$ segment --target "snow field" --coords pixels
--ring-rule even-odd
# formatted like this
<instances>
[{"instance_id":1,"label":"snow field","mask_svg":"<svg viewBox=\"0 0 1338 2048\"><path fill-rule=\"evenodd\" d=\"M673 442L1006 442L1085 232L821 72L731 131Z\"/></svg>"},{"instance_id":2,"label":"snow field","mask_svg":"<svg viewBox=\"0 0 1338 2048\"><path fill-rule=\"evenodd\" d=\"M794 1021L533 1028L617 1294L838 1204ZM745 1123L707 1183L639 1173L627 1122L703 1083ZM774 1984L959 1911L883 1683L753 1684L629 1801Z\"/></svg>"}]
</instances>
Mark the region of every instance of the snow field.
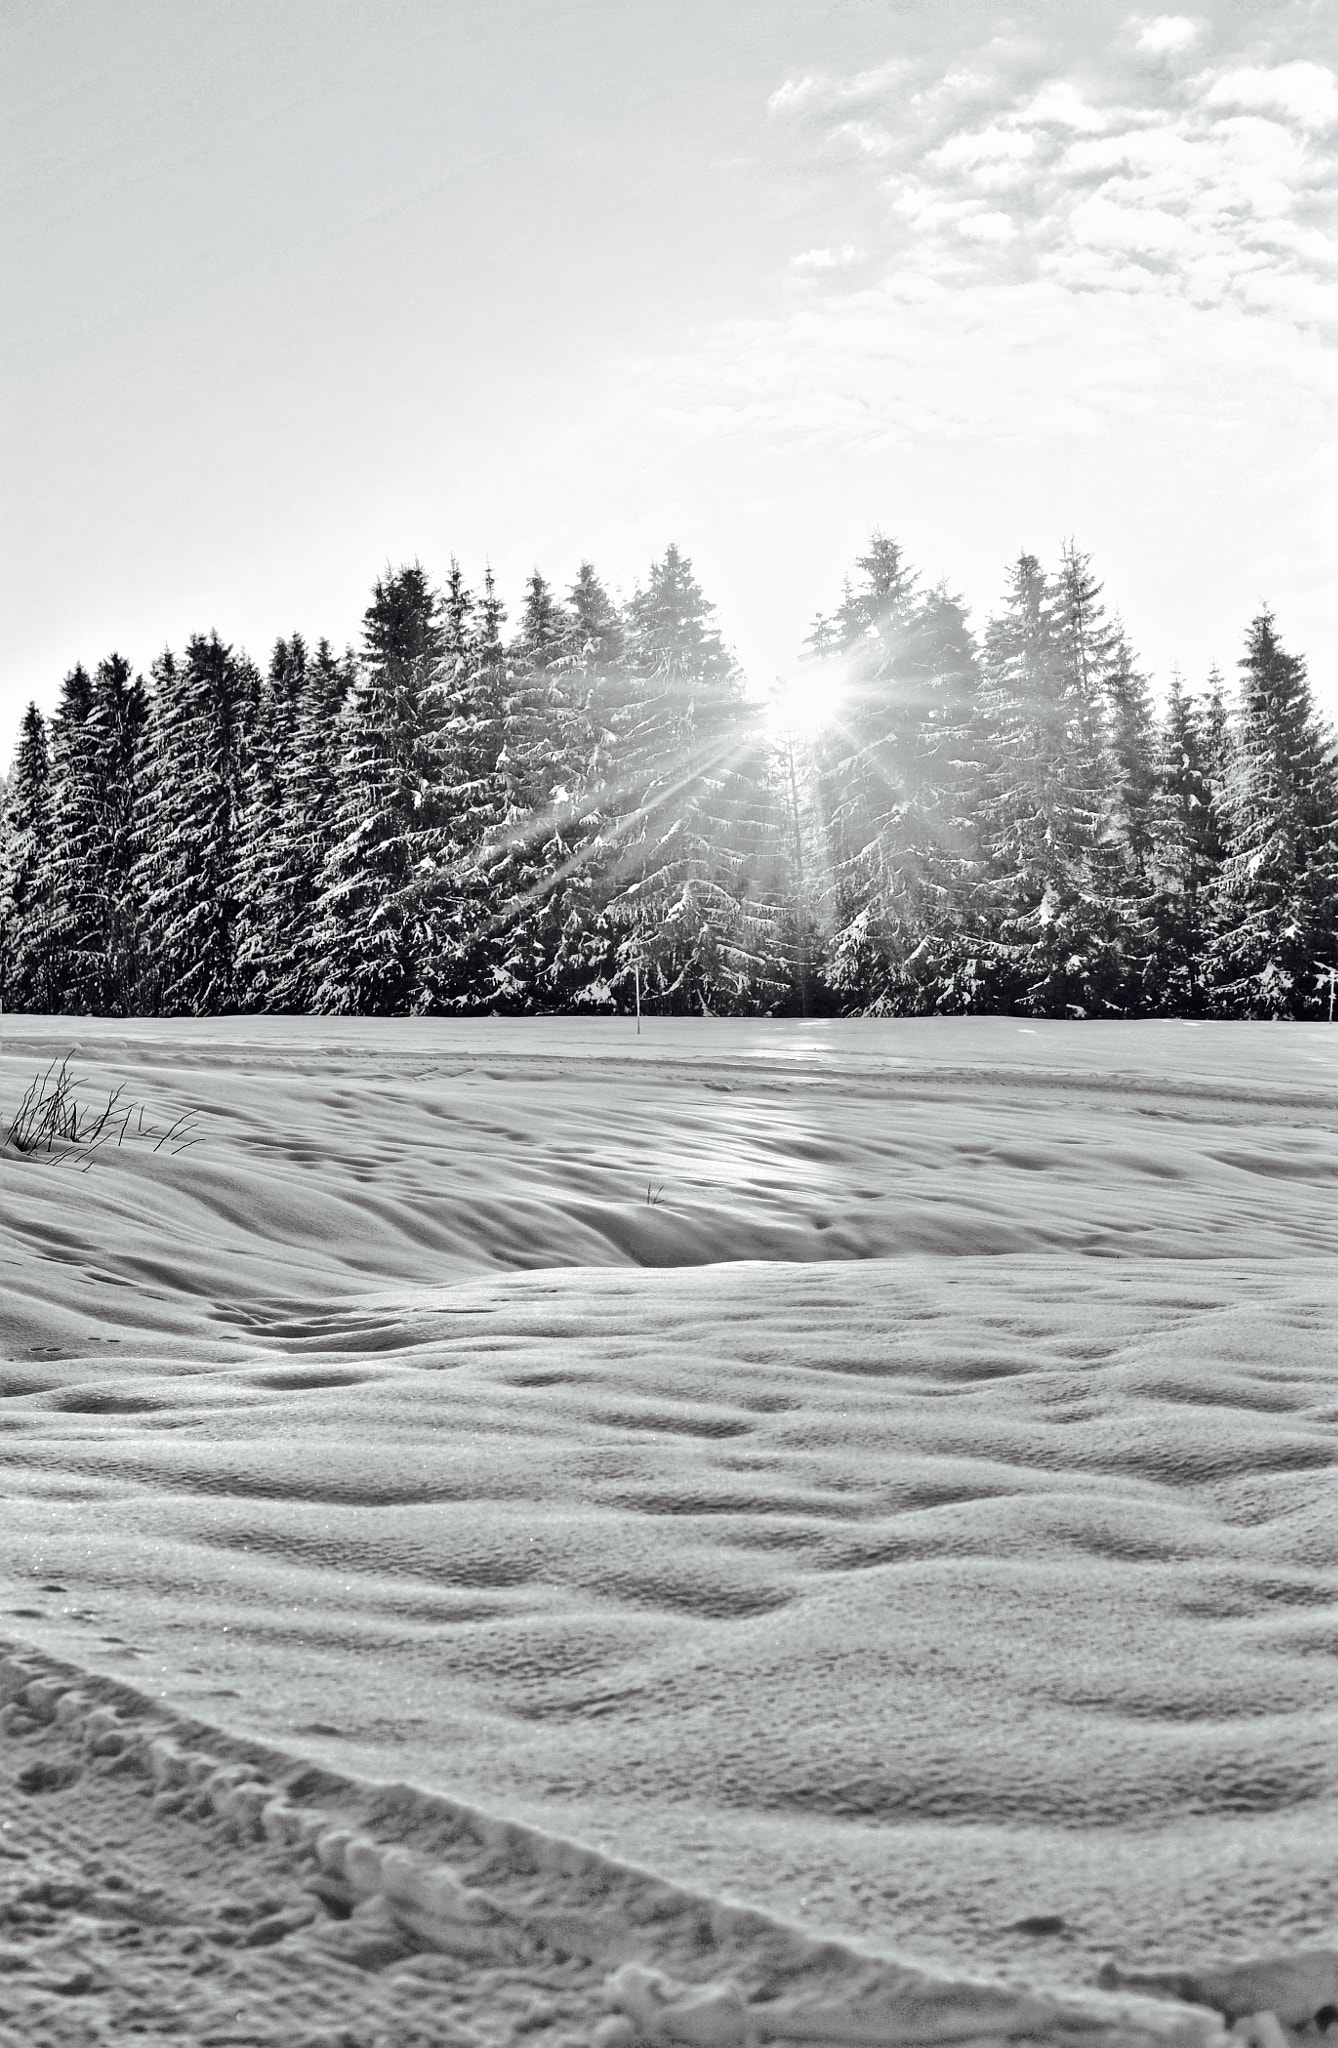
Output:
<instances>
[{"instance_id":1,"label":"snow field","mask_svg":"<svg viewBox=\"0 0 1338 2048\"><path fill-rule=\"evenodd\" d=\"M21 2024L13 2039L90 2042L164 2030L214 2042L388 2043L468 2048L545 2033L566 2047L631 2048L636 2042L739 2048L769 2042L996 2044L1038 2035L1063 2048L1210 2048L1223 2037L1216 2013L1175 2011L1126 1994L1066 2003L969 1980L942 1981L676 1886L575 1845L404 1785L370 1785L183 1719L131 1690L41 1657L0 1657L0 1735L28 1758L12 1780L19 1802L65 1808L56 1829L8 1812L0 1906L9 1934L0 2012ZM338 2012L364 2026L308 2030L301 2023ZM109 1856L71 1857L87 1847L91 1819Z\"/></svg>"},{"instance_id":2,"label":"snow field","mask_svg":"<svg viewBox=\"0 0 1338 2048\"><path fill-rule=\"evenodd\" d=\"M1338 1615L1335 1042L1323 1027L1020 1026L1008 1019L816 1026L575 1022L467 1025L233 1020L205 1025L6 1021L0 1104L54 1051L168 1113L197 1107L204 1141L177 1160L124 1151L79 1174L0 1157L4 1625L61 1657L343 1772L409 1777L518 1823L930 1966L1086 1986L1112 1952L1128 1967L1330 1939L1338 1913L1334 1747Z\"/></svg>"}]
</instances>

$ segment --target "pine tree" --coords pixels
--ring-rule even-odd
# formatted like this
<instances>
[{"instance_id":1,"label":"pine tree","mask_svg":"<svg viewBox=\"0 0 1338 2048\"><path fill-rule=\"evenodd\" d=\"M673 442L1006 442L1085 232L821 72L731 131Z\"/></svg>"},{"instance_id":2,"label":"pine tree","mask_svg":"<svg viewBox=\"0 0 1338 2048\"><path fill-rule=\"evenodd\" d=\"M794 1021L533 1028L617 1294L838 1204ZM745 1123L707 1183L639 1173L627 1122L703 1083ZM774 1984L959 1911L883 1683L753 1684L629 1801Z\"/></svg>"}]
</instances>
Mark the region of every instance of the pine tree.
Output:
<instances>
[{"instance_id":1,"label":"pine tree","mask_svg":"<svg viewBox=\"0 0 1338 2048\"><path fill-rule=\"evenodd\" d=\"M99 1010L103 978L102 855L98 818L101 775L96 736L92 728L94 687L85 669L79 664L63 679L60 701L50 727L52 782L52 844L50 854L53 899L51 935L51 1006L72 1014Z\"/></svg>"},{"instance_id":2,"label":"pine tree","mask_svg":"<svg viewBox=\"0 0 1338 2048\"><path fill-rule=\"evenodd\" d=\"M772 1006L784 993L784 968L779 956L780 906L758 886L768 868L775 826L766 753L755 711L745 702L741 677L710 619L712 612L685 558L671 545L627 608L628 665L633 691L620 719L617 759L621 815L608 836L616 850L610 863L609 919L619 928L618 970L625 1001L637 972L659 1008L739 1011Z\"/></svg>"},{"instance_id":3,"label":"pine tree","mask_svg":"<svg viewBox=\"0 0 1338 2048\"><path fill-rule=\"evenodd\" d=\"M785 964L789 989L781 1008L804 1017L827 1008L824 974L824 945L819 882L822 866L821 826L813 800L815 769L811 746L789 726L778 733L773 746L773 768L778 829L776 893L780 908L780 958Z\"/></svg>"},{"instance_id":4,"label":"pine tree","mask_svg":"<svg viewBox=\"0 0 1338 2048\"><path fill-rule=\"evenodd\" d=\"M501 630L507 616L490 567L486 570L482 598L476 599L465 584L458 563L453 560L446 593L441 736L442 801L446 838L436 884L433 915L434 944L430 970L433 1008L465 1011L492 1008L496 992L494 945L499 907L490 889L488 876L499 855L506 813L505 776L501 764L509 667Z\"/></svg>"},{"instance_id":5,"label":"pine tree","mask_svg":"<svg viewBox=\"0 0 1338 2048\"><path fill-rule=\"evenodd\" d=\"M52 840L52 793L47 723L35 703L30 703L23 717L15 760L6 791L0 849L0 997L6 1010L45 1013L54 1007L53 945L54 888L50 856Z\"/></svg>"},{"instance_id":6,"label":"pine tree","mask_svg":"<svg viewBox=\"0 0 1338 2048\"><path fill-rule=\"evenodd\" d=\"M1154 935L1145 1007L1155 1013L1199 1016L1210 1005L1209 963L1215 931L1220 872L1225 850L1221 811L1221 787L1214 774L1214 754L1221 737L1214 734L1212 704L1202 705L1186 693L1178 672L1172 678L1160 743L1160 765L1153 808L1151 865L1154 879L1149 916Z\"/></svg>"},{"instance_id":7,"label":"pine tree","mask_svg":"<svg viewBox=\"0 0 1338 2048\"><path fill-rule=\"evenodd\" d=\"M362 669L348 708L347 741L340 768L338 837L326 862L317 922L317 942L324 967L316 999L321 1010L361 1014L415 1014L433 1005L432 965L438 946L434 912L448 846L443 790L443 638L439 603L417 563L380 577L365 615Z\"/></svg>"},{"instance_id":8,"label":"pine tree","mask_svg":"<svg viewBox=\"0 0 1338 2048\"><path fill-rule=\"evenodd\" d=\"M617 933L605 914L609 891L608 866L617 853L608 835L615 830L626 793L619 785L619 739L632 699L625 663L626 635L621 615L589 561L582 562L568 598L570 633L563 668L566 734L562 781L554 791L554 830L544 854L553 878L549 902L553 942L547 977L549 1001L558 1007L610 1007L616 1002Z\"/></svg>"},{"instance_id":9,"label":"pine tree","mask_svg":"<svg viewBox=\"0 0 1338 2048\"><path fill-rule=\"evenodd\" d=\"M1244 657L1233 773L1226 797L1227 847L1220 889L1221 926L1212 960L1220 998L1237 1014L1269 1018L1327 1016L1329 971L1338 967L1338 780L1332 732L1315 713L1304 661L1282 649L1271 612L1263 611L1251 623Z\"/></svg>"},{"instance_id":10,"label":"pine tree","mask_svg":"<svg viewBox=\"0 0 1338 2048\"><path fill-rule=\"evenodd\" d=\"M260 678L251 664L213 634L191 638L181 663L168 651L154 664L154 690L147 737L136 879L144 900L146 933L146 993L153 1008L166 1015L224 1014L236 1009L237 840Z\"/></svg>"},{"instance_id":11,"label":"pine tree","mask_svg":"<svg viewBox=\"0 0 1338 2048\"><path fill-rule=\"evenodd\" d=\"M136 1013L140 995L143 912L136 884L136 826L137 798L149 706L145 685L122 656L114 653L100 663L95 674L88 727L96 769L94 819L86 861L97 873L98 932L98 977L93 1007L103 1014L128 1015Z\"/></svg>"},{"instance_id":12,"label":"pine tree","mask_svg":"<svg viewBox=\"0 0 1338 2048\"><path fill-rule=\"evenodd\" d=\"M1034 555L1023 554L1011 572L1004 609L991 621L986 635L983 722L992 754L990 787L982 808L987 836L990 939L982 949L992 1000L999 1007L1058 1017L1122 1013L1129 1000L1128 915L1107 845L1109 771L1089 617L1066 578L1052 585Z\"/></svg>"},{"instance_id":13,"label":"pine tree","mask_svg":"<svg viewBox=\"0 0 1338 2048\"><path fill-rule=\"evenodd\" d=\"M984 869L981 823L988 749L980 727L980 668L977 650L962 603L941 585L924 596L918 605L910 657L916 679L919 715L915 737L911 794L902 821L903 862L913 878L919 910L919 937L900 965L905 1007L921 1014L974 1008L980 993L979 944L982 934L980 899Z\"/></svg>"},{"instance_id":14,"label":"pine tree","mask_svg":"<svg viewBox=\"0 0 1338 2048\"><path fill-rule=\"evenodd\" d=\"M318 924L319 904L326 868L339 837L339 765L343 750L345 708L355 684L357 664L351 649L336 657L327 638L320 639L314 656L305 659L296 707L290 772L283 778L279 827L285 858L278 877L280 934L278 953L273 965L272 1005L286 1013L309 1013L316 1008L316 993L325 975Z\"/></svg>"},{"instance_id":15,"label":"pine tree","mask_svg":"<svg viewBox=\"0 0 1338 2048\"><path fill-rule=\"evenodd\" d=\"M1150 691L1122 629L1117 627L1111 647L1111 661L1101 682L1107 710L1108 749L1114 772L1108 818L1123 860L1131 907L1149 892L1154 841L1154 815L1158 777L1158 732Z\"/></svg>"},{"instance_id":16,"label":"pine tree","mask_svg":"<svg viewBox=\"0 0 1338 2048\"><path fill-rule=\"evenodd\" d=\"M276 642L266 676L261 682L244 783L244 803L237 830L237 929L236 950L238 999L245 1009L278 1012L288 1007L293 995L297 934L293 928L295 870L303 865L303 850L292 843L293 808L290 791L297 764L298 722L306 685L307 651L300 634Z\"/></svg>"},{"instance_id":17,"label":"pine tree","mask_svg":"<svg viewBox=\"0 0 1338 2048\"><path fill-rule=\"evenodd\" d=\"M138 993L140 908L133 883L135 793L140 741L147 713L145 689L122 657L114 654L100 664L92 680L80 665L66 677L51 729L52 778L53 996L67 1013L126 1014L134 1010Z\"/></svg>"},{"instance_id":18,"label":"pine tree","mask_svg":"<svg viewBox=\"0 0 1338 2048\"><path fill-rule=\"evenodd\" d=\"M896 543L877 533L861 561L862 585L847 586L834 628L820 617L808 642L810 657L826 661L838 678L836 717L821 745L817 787L828 847L832 932L826 970L829 984L847 1004L874 1015L960 1007L973 972L972 899L978 864L975 817L981 780L974 718L979 669L963 608L943 587L920 594Z\"/></svg>"},{"instance_id":19,"label":"pine tree","mask_svg":"<svg viewBox=\"0 0 1338 2048\"><path fill-rule=\"evenodd\" d=\"M921 706L908 673L907 655L916 611L916 580L895 541L875 530L867 554L859 558L860 585L847 581L834 623L841 706L818 759L818 798L829 854L831 940L827 968L828 981L845 1005L864 1012L896 1009L900 962L914 942L913 882L901 859L901 825L914 777L915 738ZM832 628L820 618L813 637L830 646Z\"/></svg>"},{"instance_id":20,"label":"pine tree","mask_svg":"<svg viewBox=\"0 0 1338 2048\"><path fill-rule=\"evenodd\" d=\"M570 853L557 822L577 767L573 754L576 718L565 684L572 623L537 569L530 577L516 635L507 651L500 748L497 761L504 807L497 836L481 849L481 874L495 910L489 933L493 1006L510 1010L542 1008L558 938L557 913L551 896L555 880Z\"/></svg>"}]
</instances>

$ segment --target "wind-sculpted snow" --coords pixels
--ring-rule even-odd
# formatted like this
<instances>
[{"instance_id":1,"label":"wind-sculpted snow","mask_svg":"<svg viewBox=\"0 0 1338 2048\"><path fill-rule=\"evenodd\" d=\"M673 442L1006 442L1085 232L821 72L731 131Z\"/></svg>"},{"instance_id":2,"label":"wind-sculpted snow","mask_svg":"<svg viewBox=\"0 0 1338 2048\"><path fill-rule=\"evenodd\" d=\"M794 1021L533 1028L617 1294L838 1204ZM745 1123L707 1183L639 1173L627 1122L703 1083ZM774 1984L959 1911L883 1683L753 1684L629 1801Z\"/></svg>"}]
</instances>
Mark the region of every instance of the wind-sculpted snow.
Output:
<instances>
[{"instance_id":1,"label":"wind-sculpted snow","mask_svg":"<svg viewBox=\"0 0 1338 2048\"><path fill-rule=\"evenodd\" d=\"M3 1630L223 1724L372 1777L402 1776L713 1892L931 1964L1087 1985L1112 1954L1129 1970L1320 1943L1338 1922L1338 1279L1338 1037L1317 1026L1020 1026L1008 1020L821 1026L531 1024L101 1024L7 1020L0 1103L54 1050L170 1114L196 1107L203 1141L184 1155L106 1154L86 1173L0 1158Z\"/></svg>"}]
</instances>

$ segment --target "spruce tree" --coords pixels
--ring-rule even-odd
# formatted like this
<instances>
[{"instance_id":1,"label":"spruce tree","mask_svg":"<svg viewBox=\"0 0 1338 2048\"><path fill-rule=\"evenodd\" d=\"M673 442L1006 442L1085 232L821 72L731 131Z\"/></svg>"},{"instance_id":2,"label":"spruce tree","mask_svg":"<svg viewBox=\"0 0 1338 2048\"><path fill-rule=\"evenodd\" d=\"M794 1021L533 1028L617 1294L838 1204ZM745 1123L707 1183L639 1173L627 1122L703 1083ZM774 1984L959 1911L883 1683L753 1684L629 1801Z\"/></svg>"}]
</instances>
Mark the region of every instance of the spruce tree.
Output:
<instances>
[{"instance_id":1,"label":"spruce tree","mask_svg":"<svg viewBox=\"0 0 1338 2048\"><path fill-rule=\"evenodd\" d=\"M825 1009L824 950L819 878L822 870L821 828L813 800L815 772L810 743L787 726L777 734L772 748L777 820L777 896L780 907L780 952L790 988L781 1008L804 1017Z\"/></svg>"},{"instance_id":2,"label":"spruce tree","mask_svg":"<svg viewBox=\"0 0 1338 2048\"><path fill-rule=\"evenodd\" d=\"M299 936L294 927L294 873L303 863L303 850L290 839L295 814L290 789L297 766L298 722L306 685L307 651L300 634L276 642L266 676L261 681L244 782L244 802L237 833L237 978L239 1003L247 1009L269 1011L287 1010L295 994L295 954Z\"/></svg>"},{"instance_id":3,"label":"spruce tree","mask_svg":"<svg viewBox=\"0 0 1338 2048\"><path fill-rule=\"evenodd\" d=\"M864 580L847 588L834 624L819 618L808 643L809 657L825 663L837 677L833 723L820 744L817 790L826 830L832 928L826 970L828 984L846 1005L874 1015L959 1007L972 974L972 899L977 870L976 827L980 774L974 713L979 670L963 607L942 587L920 594L896 543L877 533L858 565Z\"/></svg>"},{"instance_id":4,"label":"spruce tree","mask_svg":"<svg viewBox=\"0 0 1338 2048\"><path fill-rule=\"evenodd\" d=\"M464 1011L493 1008L497 988L495 936L499 928L499 906L490 890L489 873L501 857L507 804L502 755L509 666L501 630L507 615L488 567L481 599L470 592L454 559L446 593L442 670L441 783L446 836L433 902L432 1007L444 1010Z\"/></svg>"},{"instance_id":5,"label":"spruce tree","mask_svg":"<svg viewBox=\"0 0 1338 2048\"><path fill-rule=\"evenodd\" d=\"M0 849L0 997L6 1010L44 1013L54 1008L53 942L54 892L51 858L53 801L47 724L36 703L30 703L23 717L15 759L6 790Z\"/></svg>"},{"instance_id":6,"label":"spruce tree","mask_svg":"<svg viewBox=\"0 0 1338 2048\"><path fill-rule=\"evenodd\" d=\"M1327 1016L1329 971L1338 967L1338 781L1332 732L1315 712L1303 659L1284 650L1267 609L1252 621L1243 658L1238 727L1226 804L1227 845L1220 890L1221 928L1212 952L1218 998L1233 1013L1252 1017L1295 1018Z\"/></svg>"},{"instance_id":7,"label":"spruce tree","mask_svg":"<svg viewBox=\"0 0 1338 2048\"><path fill-rule=\"evenodd\" d=\"M129 1015L137 1011L140 995L143 912L136 884L136 829L137 797L149 707L145 685L122 656L113 653L96 668L88 726L94 759L96 796L91 841L86 858L97 871L99 981L94 1007L104 1014Z\"/></svg>"},{"instance_id":8,"label":"spruce tree","mask_svg":"<svg viewBox=\"0 0 1338 2048\"><path fill-rule=\"evenodd\" d=\"M859 584L847 580L834 623L837 668L841 679L839 707L820 754L817 791L829 852L831 938L827 966L828 981L844 1005L866 1013L896 1009L900 962L914 941L913 881L901 860L902 820L911 792L919 705L906 670L916 608L916 580L896 542L875 530L867 554L858 559ZM829 646L832 630L821 619L814 632Z\"/></svg>"},{"instance_id":9,"label":"spruce tree","mask_svg":"<svg viewBox=\"0 0 1338 2048\"><path fill-rule=\"evenodd\" d=\"M711 622L712 611L685 557L671 545L627 607L629 702L619 717L616 779L624 791L611 839L609 920L618 928L618 974L625 1002L638 972L658 1008L689 1011L768 1009L784 994L784 968L780 956L780 906L758 882L768 872L775 821L767 759L756 711L745 701L741 676Z\"/></svg>"},{"instance_id":10,"label":"spruce tree","mask_svg":"<svg viewBox=\"0 0 1338 2048\"><path fill-rule=\"evenodd\" d=\"M489 934L493 1005L512 1011L543 1007L558 936L557 912L552 897L554 884L570 853L559 824L578 765L574 758L575 712L565 684L572 623L537 569L529 578L517 632L507 652L500 747L497 762L504 808L497 836L481 849L481 875L495 910Z\"/></svg>"},{"instance_id":11,"label":"spruce tree","mask_svg":"<svg viewBox=\"0 0 1338 2048\"><path fill-rule=\"evenodd\" d=\"M296 710L290 772L283 778L279 827L285 858L279 875L280 907L280 948L274 966L273 1005L281 1010L307 1014L316 1008L316 993L325 976L317 914L326 869L339 835L339 765L343 749L345 708L355 683L357 664L351 649L337 657L327 639L320 639L314 656L305 659Z\"/></svg>"},{"instance_id":12,"label":"spruce tree","mask_svg":"<svg viewBox=\"0 0 1338 2048\"><path fill-rule=\"evenodd\" d=\"M982 701L983 729L992 759L983 813L987 842L988 941L981 950L994 1005L1040 1015L1089 1016L1123 1012L1129 1000L1128 913L1106 835L1111 776L1093 653L1091 618L1066 577L1052 585L1034 555L1022 554L1010 574L1004 609L990 621L986 636Z\"/></svg>"},{"instance_id":13,"label":"spruce tree","mask_svg":"<svg viewBox=\"0 0 1338 2048\"><path fill-rule=\"evenodd\" d=\"M360 675L348 708L346 743L340 767L338 835L326 862L316 927L323 969L316 1002L325 1011L364 1014L414 1014L433 1006L432 965L438 944L433 915L448 847L443 795L443 635L437 599L422 568L417 563L380 577L364 619L364 641Z\"/></svg>"},{"instance_id":14,"label":"spruce tree","mask_svg":"<svg viewBox=\"0 0 1338 2048\"><path fill-rule=\"evenodd\" d=\"M50 854L52 879L51 1006L70 1013L96 1012L101 1006L103 972L102 887L102 850L98 819L101 773L96 736L92 728L94 684L81 664L64 677L59 704L50 726L52 785L52 843Z\"/></svg>"},{"instance_id":15,"label":"spruce tree","mask_svg":"<svg viewBox=\"0 0 1338 2048\"><path fill-rule=\"evenodd\" d=\"M167 651L154 666L154 692L146 746L137 879L144 903L146 931L146 990L153 1008L166 1015L206 1015L233 1012L239 997L235 954L238 916L237 838L245 801L245 782L260 679L252 664L213 634L192 638L180 663Z\"/></svg>"},{"instance_id":16,"label":"spruce tree","mask_svg":"<svg viewBox=\"0 0 1338 2048\"><path fill-rule=\"evenodd\" d=\"M617 936L606 915L609 861L617 855L608 835L615 830L626 793L619 785L619 737L631 699L625 661L626 635L622 617L590 562L582 562L568 596L569 640L563 663L566 737L562 784L554 791L554 831L545 853L553 879L549 903L554 945L547 973L549 1000L557 1006L608 1007L616 1002Z\"/></svg>"},{"instance_id":17,"label":"spruce tree","mask_svg":"<svg viewBox=\"0 0 1338 2048\"><path fill-rule=\"evenodd\" d=\"M1223 792L1214 772L1215 741L1212 706L1201 704L1186 692L1178 672L1173 674L1160 739L1160 763L1152 816L1152 892L1149 915L1154 937L1144 1006L1154 1013L1195 1016L1202 1014L1211 1002L1209 965L1214 941L1221 867L1225 851L1221 805Z\"/></svg>"}]
</instances>

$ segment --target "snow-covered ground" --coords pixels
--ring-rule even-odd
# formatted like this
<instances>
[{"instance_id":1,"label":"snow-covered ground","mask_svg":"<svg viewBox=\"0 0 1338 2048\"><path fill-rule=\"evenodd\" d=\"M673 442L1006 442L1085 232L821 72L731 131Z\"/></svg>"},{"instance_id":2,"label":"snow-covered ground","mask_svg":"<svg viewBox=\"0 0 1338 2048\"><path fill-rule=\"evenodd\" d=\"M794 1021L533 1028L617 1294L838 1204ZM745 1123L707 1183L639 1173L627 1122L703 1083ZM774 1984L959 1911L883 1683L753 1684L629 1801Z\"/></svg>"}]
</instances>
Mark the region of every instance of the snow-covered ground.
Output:
<instances>
[{"instance_id":1,"label":"snow-covered ground","mask_svg":"<svg viewBox=\"0 0 1338 2048\"><path fill-rule=\"evenodd\" d=\"M69 1049L89 1094L120 1082L161 1121L195 1108L200 1142L179 1156L127 1144L80 1170L0 1156L0 1631L209 1721L370 1778L400 1777L910 1960L1076 1987L1111 1954L1135 1964L1332 1940L1338 1905L1338 1032L1321 1026L1025 1024L999 1019L804 1024L590 1020L109 1022L7 1018L0 1057L0 1106L10 1110L38 1066Z\"/></svg>"}]
</instances>

